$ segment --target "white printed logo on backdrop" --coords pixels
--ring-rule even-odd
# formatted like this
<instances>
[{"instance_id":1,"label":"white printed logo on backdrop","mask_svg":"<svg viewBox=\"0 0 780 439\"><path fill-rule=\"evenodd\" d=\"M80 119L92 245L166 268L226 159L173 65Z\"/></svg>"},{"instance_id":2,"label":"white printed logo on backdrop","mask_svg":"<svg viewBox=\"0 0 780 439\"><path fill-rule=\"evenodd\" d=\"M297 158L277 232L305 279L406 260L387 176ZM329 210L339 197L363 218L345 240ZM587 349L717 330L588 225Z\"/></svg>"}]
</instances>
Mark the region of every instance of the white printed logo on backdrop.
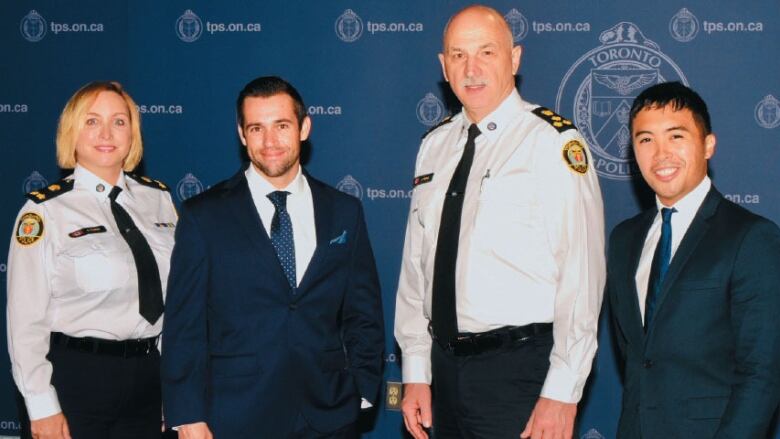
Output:
<instances>
[{"instance_id":1,"label":"white printed logo on backdrop","mask_svg":"<svg viewBox=\"0 0 780 439\"><path fill-rule=\"evenodd\" d=\"M780 101L770 94L765 97L756 105L754 114L755 119L759 126L768 129L772 129L780 126Z\"/></svg>"},{"instance_id":2,"label":"white printed logo on backdrop","mask_svg":"<svg viewBox=\"0 0 780 439\"><path fill-rule=\"evenodd\" d=\"M599 432L596 429L592 428L591 429L587 431L584 435L581 436L581 439L605 439L605 437Z\"/></svg>"},{"instance_id":3,"label":"white printed logo on backdrop","mask_svg":"<svg viewBox=\"0 0 780 439\"><path fill-rule=\"evenodd\" d=\"M628 128L630 108L634 98L647 86L666 81L680 81L687 85L687 80L679 67L661 51L657 44L645 36L635 23L621 22L599 34L600 45L581 56L566 73L560 85L556 100L556 111L571 118L590 146L594 157L594 167L600 176L616 180L628 180L639 174L631 148L631 138Z\"/></svg>"},{"instance_id":4,"label":"white printed logo on backdrop","mask_svg":"<svg viewBox=\"0 0 780 439\"><path fill-rule=\"evenodd\" d=\"M204 188L200 180L191 173L186 173L184 177L177 183L176 191L180 201L182 202L192 197L201 193L204 189Z\"/></svg>"},{"instance_id":5,"label":"white printed logo on backdrop","mask_svg":"<svg viewBox=\"0 0 780 439\"><path fill-rule=\"evenodd\" d=\"M37 190L42 189L48 186L47 180L37 171L34 171L24 180L22 190L24 194Z\"/></svg>"},{"instance_id":6,"label":"white printed logo on backdrop","mask_svg":"<svg viewBox=\"0 0 780 439\"><path fill-rule=\"evenodd\" d=\"M417 104L416 112L418 121L424 125L431 127L439 123L443 119L444 113L444 105L433 93L427 93Z\"/></svg>"},{"instance_id":7,"label":"white printed logo on backdrop","mask_svg":"<svg viewBox=\"0 0 780 439\"><path fill-rule=\"evenodd\" d=\"M363 194L363 187L355 178L350 175L346 175L335 187L342 192L346 193L355 197L362 200Z\"/></svg>"},{"instance_id":8,"label":"white printed logo on backdrop","mask_svg":"<svg viewBox=\"0 0 780 439\"><path fill-rule=\"evenodd\" d=\"M25 39L30 42L37 42L43 39L47 31L47 24L44 18L39 13L32 9L28 14L23 17L20 23L20 32Z\"/></svg>"},{"instance_id":9,"label":"white printed logo on backdrop","mask_svg":"<svg viewBox=\"0 0 780 439\"><path fill-rule=\"evenodd\" d=\"M526 37L529 27L527 19L516 8L512 8L504 17L510 27L514 42L518 43Z\"/></svg>"},{"instance_id":10,"label":"white printed logo on backdrop","mask_svg":"<svg viewBox=\"0 0 780 439\"><path fill-rule=\"evenodd\" d=\"M199 39L202 34L203 29L203 25L201 20L193 11L188 9L177 19L175 26L177 36L183 41L189 43L193 42Z\"/></svg>"},{"instance_id":11,"label":"white printed logo on backdrop","mask_svg":"<svg viewBox=\"0 0 780 439\"><path fill-rule=\"evenodd\" d=\"M340 40L346 42L353 42L359 39L363 32L363 23L360 17L350 9L346 9L342 15L338 17L335 23L335 31Z\"/></svg>"},{"instance_id":12,"label":"white printed logo on backdrop","mask_svg":"<svg viewBox=\"0 0 780 439\"><path fill-rule=\"evenodd\" d=\"M695 38L700 29L699 21L687 8L683 8L671 18L669 25L669 30L672 37L679 42L689 42Z\"/></svg>"}]
</instances>

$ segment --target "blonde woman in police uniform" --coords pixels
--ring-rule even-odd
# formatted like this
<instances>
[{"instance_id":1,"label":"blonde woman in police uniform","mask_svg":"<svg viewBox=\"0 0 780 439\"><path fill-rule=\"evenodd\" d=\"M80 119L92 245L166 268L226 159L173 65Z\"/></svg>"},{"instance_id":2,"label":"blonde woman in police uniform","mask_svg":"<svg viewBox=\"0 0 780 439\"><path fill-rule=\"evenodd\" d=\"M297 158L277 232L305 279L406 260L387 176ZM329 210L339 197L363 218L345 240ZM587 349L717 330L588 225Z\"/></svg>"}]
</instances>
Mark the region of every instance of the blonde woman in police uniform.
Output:
<instances>
[{"instance_id":1,"label":"blonde woman in police uniform","mask_svg":"<svg viewBox=\"0 0 780 439\"><path fill-rule=\"evenodd\" d=\"M157 341L162 325L163 292L168 275L176 212L165 184L129 173L143 157L139 115L133 99L115 82L91 82L76 92L66 105L60 117L57 135L58 166L75 171L63 180L30 194L16 221L8 259L8 343L13 375L29 415L33 439L72 439L160 438L161 405Z\"/></svg>"}]
</instances>

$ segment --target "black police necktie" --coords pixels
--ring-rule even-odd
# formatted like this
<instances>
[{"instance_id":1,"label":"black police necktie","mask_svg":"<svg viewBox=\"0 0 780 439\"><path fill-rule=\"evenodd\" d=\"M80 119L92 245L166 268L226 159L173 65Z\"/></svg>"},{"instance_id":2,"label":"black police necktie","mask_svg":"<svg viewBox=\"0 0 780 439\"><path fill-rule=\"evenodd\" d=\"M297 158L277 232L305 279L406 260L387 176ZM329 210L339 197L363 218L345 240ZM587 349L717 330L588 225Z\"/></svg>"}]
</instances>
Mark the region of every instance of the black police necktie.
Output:
<instances>
[{"instance_id":1,"label":"black police necktie","mask_svg":"<svg viewBox=\"0 0 780 439\"><path fill-rule=\"evenodd\" d=\"M152 251L147 241L125 209L115 201L122 189L115 185L109 194L111 210L121 235L130 247L136 266L138 280L139 300L139 312L150 324L154 324L163 313L164 305L159 270Z\"/></svg>"},{"instance_id":2,"label":"black police necktie","mask_svg":"<svg viewBox=\"0 0 780 439\"><path fill-rule=\"evenodd\" d=\"M662 222L661 236L657 245L652 262L647 291L645 307L645 330L648 329L654 315L656 303L664 280L670 264L671 256L671 246L672 236L671 217L677 210L673 208L661 208Z\"/></svg>"},{"instance_id":3,"label":"black police necktie","mask_svg":"<svg viewBox=\"0 0 780 439\"><path fill-rule=\"evenodd\" d=\"M456 267L462 210L468 178L475 153L475 138L480 135L480 131L476 124L472 124L468 130L468 137L460 160L455 170L445 195L441 216L434 266L432 302L432 327L434 335L440 343L445 346L457 337L458 329L456 309Z\"/></svg>"},{"instance_id":4,"label":"black police necktie","mask_svg":"<svg viewBox=\"0 0 780 439\"><path fill-rule=\"evenodd\" d=\"M296 264L293 231L290 217L286 207L286 202L287 196L291 193L284 191L275 191L267 195L275 208L275 212L271 224L271 240L285 275L292 290L295 294L297 284L296 273Z\"/></svg>"}]
</instances>

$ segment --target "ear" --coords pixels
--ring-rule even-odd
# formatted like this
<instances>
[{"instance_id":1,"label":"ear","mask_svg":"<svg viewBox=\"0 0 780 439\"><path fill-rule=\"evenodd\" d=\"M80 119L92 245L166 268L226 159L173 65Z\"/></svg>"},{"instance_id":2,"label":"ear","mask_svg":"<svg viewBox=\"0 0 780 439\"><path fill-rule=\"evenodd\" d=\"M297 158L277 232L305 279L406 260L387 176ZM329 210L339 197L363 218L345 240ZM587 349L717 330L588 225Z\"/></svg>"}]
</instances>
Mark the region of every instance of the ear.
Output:
<instances>
[{"instance_id":1,"label":"ear","mask_svg":"<svg viewBox=\"0 0 780 439\"><path fill-rule=\"evenodd\" d=\"M445 81L449 82L449 80L447 74L445 62L444 55L445 54L441 53L437 55L440 62L442 70L442 71Z\"/></svg>"},{"instance_id":2,"label":"ear","mask_svg":"<svg viewBox=\"0 0 780 439\"><path fill-rule=\"evenodd\" d=\"M237 123L237 127L238 135L242 144L246 147L247 145L246 139L244 136L243 132L243 128L239 125Z\"/></svg>"},{"instance_id":3,"label":"ear","mask_svg":"<svg viewBox=\"0 0 780 439\"><path fill-rule=\"evenodd\" d=\"M300 141L306 141L309 136L311 129L311 120L309 116L305 116L301 124L300 135Z\"/></svg>"},{"instance_id":4,"label":"ear","mask_svg":"<svg viewBox=\"0 0 780 439\"><path fill-rule=\"evenodd\" d=\"M705 158L709 159L715 154L717 140L715 135L711 133L705 137Z\"/></svg>"},{"instance_id":5,"label":"ear","mask_svg":"<svg viewBox=\"0 0 780 439\"><path fill-rule=\"evenodd\" d=\"M522 47L519 45L517 45L512 48L511 54L513 74L516 74L519 69L522 53Z\"/></svg>"}]
</instances>

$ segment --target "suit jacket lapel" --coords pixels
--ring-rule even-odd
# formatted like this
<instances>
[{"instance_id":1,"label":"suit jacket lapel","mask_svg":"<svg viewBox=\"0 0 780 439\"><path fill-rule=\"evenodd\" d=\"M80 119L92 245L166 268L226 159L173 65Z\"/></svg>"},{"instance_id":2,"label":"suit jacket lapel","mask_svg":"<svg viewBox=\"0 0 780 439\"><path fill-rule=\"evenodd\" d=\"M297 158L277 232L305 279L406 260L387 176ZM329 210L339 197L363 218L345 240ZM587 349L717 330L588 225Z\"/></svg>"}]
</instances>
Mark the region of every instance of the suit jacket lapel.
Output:
<instances>
[{"instance_id":1,"label":"suit jacket lapel","mask_svg":"<svg viewBox=\"0 0 780 439\"><path fill-rule=\"evenodd\" d=\"M320 182L312 178L304 171L305 176L309 185L312 196L315 223L316 237L317 242L314 253L307 267L306 268L298 289L298 296L304 295L311 281L316 278L318 269L321 267L329 246L330 232L333 214L333 206L329 196Z\"/></svg>"},{"instance_id":2,"label":"suit jacket lapel","mask_svg":"<svg viewBox=\"0 0 780 439\"><path fill-rule=\"evenodd\" d=\"M639 300L635 277L640 260L646 237L652 224L657 212L654 208L644 212L638 223L634 235L626 237L631 241L630 253L629 254L627 275L624 281L627 285L626 291L629 291L629 297L625 306L629 309L628 315L630 319L629 324L629 329L632 335L640 344L644 336L644 328L639 305ZM635 239L638 237L642 237L642 239Z\"/></svg>"},{"instance_id":3,"label":"suit jacket lapel","mask_svg":"<svg viewBox=\"0 0 780 439\"><path fill-rule=\"evenodd\" d=\"M662 312L664 301L669 296L672 286L680 274L686 263L694 252L709 228L708 220L715 212L722 197L718 191L712 186L690 225L672 259L667 274L661 287L660 295L657 300L656 310L654 320L655 321ZM651 322L648 338L652 337L654 325Z\"/></svg>"}]
</instances>

